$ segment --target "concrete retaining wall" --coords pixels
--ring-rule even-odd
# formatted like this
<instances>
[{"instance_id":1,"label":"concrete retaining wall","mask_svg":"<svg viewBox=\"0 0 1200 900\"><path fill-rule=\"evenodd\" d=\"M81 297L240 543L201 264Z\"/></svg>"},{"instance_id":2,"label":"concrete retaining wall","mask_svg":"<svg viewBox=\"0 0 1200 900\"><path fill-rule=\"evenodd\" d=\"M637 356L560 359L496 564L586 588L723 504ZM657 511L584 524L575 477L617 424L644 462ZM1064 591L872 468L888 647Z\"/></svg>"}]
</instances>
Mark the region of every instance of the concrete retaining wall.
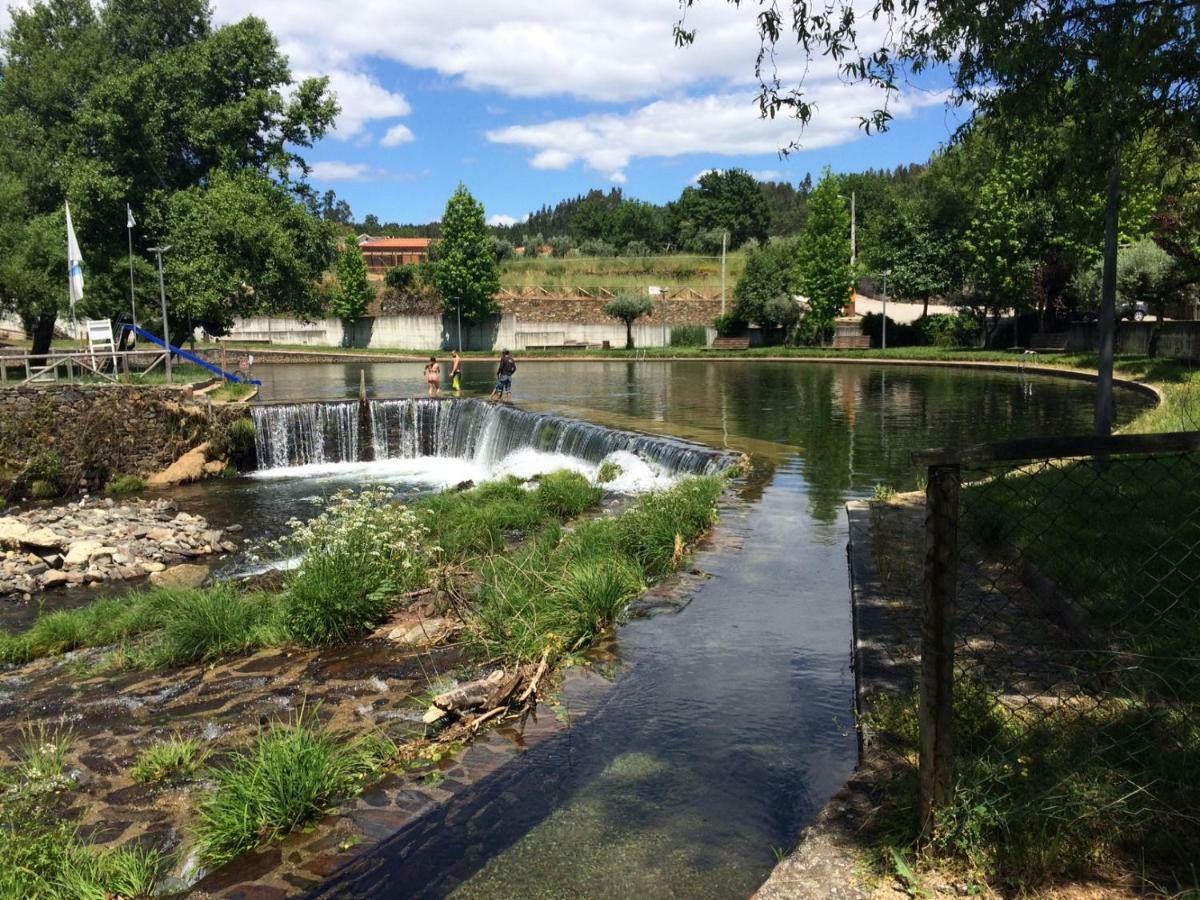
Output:
<instances>
[{"instance_id":1,"label":"concrete retaining wall","mask_svg":"<svg viewBox=\"0 0 1200 900\"><path fill-rule=\"evenodd\" d=\"M1119 325L1116 338L1116 354L1148 354L1151 338L1156 326L1161 328L1158 339L1157 356L1192 361L1200 361L1200 321L1167 321L1158 326L1153 322L1124 322ZM1067 351L1072 352L1094 352L1098 350L1098 325L1078 323L1072 326L1068 336Z\"/></svg>"},{"instance_id":2,"label":"concrete retaining wall","mask_svg":"<svg viewBox=\"0 0 1200 900\"><path fill-rule=\"evenodd\" d=\"M338 319L325 319L307 323L291 318L255 317L237 320L227 338L233 341L245 340L318 347L394 348L420 350L450 350L458 344L458 325L454 318L437 315L391 315L364 318L352 326L346 326ZM527 320L516 314L505 314L474 325L462 325L462 348L472 350L524 349L539 346L556 346L578 342L600 345L607 340L612 347L625 347L625 326L617 321L601 322ZM670 325L652 322L634 324L633 334L636 347L658 347L670 345ZM715 329L706 326L708 344L715 338Z\"/></svg>"}]
</instances>

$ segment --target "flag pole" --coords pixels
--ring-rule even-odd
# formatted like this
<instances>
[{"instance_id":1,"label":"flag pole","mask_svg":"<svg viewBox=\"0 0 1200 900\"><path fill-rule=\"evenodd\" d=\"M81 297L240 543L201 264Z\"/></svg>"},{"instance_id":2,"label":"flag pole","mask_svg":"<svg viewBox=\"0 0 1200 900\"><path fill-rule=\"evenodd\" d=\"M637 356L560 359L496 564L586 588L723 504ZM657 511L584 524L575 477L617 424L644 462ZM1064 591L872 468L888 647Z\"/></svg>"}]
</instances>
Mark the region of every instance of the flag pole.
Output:
<instances>
[{"instance_id":1,"label":"flag pole","mask_svg":"<svg viewBox=\"0 0 1200 900\"><path fill-rule=\"evenodd\" d=\"M127 205L127 227L129 254L130 282L131 290L131 304L132 324L137 327L134 273L134 265L132 247L132 230L135 224L128 202Z\"/></svg>"}]
</instances>

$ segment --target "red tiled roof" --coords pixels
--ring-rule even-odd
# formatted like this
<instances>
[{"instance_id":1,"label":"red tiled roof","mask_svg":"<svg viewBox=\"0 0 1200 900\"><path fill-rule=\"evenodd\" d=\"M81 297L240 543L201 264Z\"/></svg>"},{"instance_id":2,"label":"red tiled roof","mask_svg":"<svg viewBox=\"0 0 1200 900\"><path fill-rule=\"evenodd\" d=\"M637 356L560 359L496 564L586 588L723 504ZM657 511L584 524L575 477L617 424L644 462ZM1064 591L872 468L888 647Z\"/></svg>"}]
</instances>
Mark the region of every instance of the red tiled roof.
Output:
<instances>
[{"instance_id":1,"label":"red tiled roof","mask_svg":"<svg viewBox=\"0 0 1200 900\"><path fill-rule=\"evenodd\" d=\"M369 240L361 245L362 251L375 250L427 250L431 239L418 237L419 238L381 238Z\"/></svg>"}]
</instances>

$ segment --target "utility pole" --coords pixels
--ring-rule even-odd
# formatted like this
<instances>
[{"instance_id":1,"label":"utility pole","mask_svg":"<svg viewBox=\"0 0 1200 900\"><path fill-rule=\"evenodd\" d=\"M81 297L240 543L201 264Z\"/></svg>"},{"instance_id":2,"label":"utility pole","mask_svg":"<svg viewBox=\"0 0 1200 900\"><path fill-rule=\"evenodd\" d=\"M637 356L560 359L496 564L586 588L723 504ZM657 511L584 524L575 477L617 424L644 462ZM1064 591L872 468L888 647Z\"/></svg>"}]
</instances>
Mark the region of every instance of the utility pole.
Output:
<instances>
[{"instance_id":1,"label":"utility pole","mask_svg":"<svg viewBox=\"0 0 1200 900\"><path fill-rule=\"evenodd\" d=\"M457 348L460 353L463 351L461 324L461 296L456 301L457 331L457 337L458 339Z\"/></svg>"},{"instance_id":2,"label":"utility pole","mask_svg":"<svg viewBox=\"0 0 1200 900\"><path fill-rule=\"evenodd\" d=\"M851 230L850 234L851 244L851 266L853 267L856 262L856 192L852 190L851 199Z\"/></svg>"},{"instance_id":3,"label":"utility pole","mask_svg":"<svg viewBox=\"0 0 1200 900\"><path fill-rule=\"evenodd\" d=\"M724 229L722 237L721 264L721 315L724 316L726 312L726 252L728 236L728 229Z\"/></svg>"},{"instance_id":4,"label":"utility pole","mask_svg":"<svg viewBox=\"0 0 1200 900\"><path fill-rule=\"evenodd\" d=\"M137 324L135 292L134 271L134 263L132 245L132 231L135 223L130 209L127 203L127 229L131 295L131 307L132 323L136 328Z\"/></svg>"},{"instance_id":5,"label":"utility pole","mask_svg":"<svg viewBox=\"0 0 1200 900\"><path fill-rule=\"evenodd\" d=\"M171 250L171 245L147 248L156 255L160 286L160 294L163 325L163 340L166 347L165 368L167 383L173 383L170 337L167 306L165 295L162 258L163 254Z\"/></svg>"}]
</instances>

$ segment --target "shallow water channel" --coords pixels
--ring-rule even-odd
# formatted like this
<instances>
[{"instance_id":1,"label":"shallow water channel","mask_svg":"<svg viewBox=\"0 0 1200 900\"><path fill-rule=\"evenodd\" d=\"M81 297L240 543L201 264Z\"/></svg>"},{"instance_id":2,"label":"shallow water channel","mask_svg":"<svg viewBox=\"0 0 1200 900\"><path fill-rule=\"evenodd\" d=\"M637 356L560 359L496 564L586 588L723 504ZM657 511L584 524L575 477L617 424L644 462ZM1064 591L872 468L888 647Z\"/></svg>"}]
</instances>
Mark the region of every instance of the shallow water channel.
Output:
<instances>
[{"instance_id":1,"label":"shallow water channel","mask_svg":"<svg viewBox=\"0 0 1200 900\"><path fill-rule=\"evenodd\" d=\"M921 475L910 463L911 450L1011 437L1086 432L1091 424L1091 385L1087 382L982 370L743 361L521 362L513 383L517 404L612 426L666 434L750 454L756 465L723 527L730 538L697 555L693 564L711 574L682 611L636 620L619 629L615 645L623 664L603 705L571 727L569 739L520 763L530 770L505 795L502 816L449 816L433 835L400 856L394 843L381 842L370 865L342 883L353 895L501 897L736 897L751 894L804 826L849 774L855 762L844 502L871 493L876 484L911 489ZM419 363L273 366L260 371L266 401L356 397L361 369L372 397L403 397L422 390ZM293 514L304 496L373 476L361 470L306 479L242 480L200 490L214 520L244 519L260 533ZM467 393L487 393L494 364L471 361L465 367ZM1118 394L1121 420L1132 418L1148 401L1124 391ZM406 490L426 490L439 478L393 475ZM452 801L468 810L483 799L468 792Z\"/></svg>"}]
</instances>

